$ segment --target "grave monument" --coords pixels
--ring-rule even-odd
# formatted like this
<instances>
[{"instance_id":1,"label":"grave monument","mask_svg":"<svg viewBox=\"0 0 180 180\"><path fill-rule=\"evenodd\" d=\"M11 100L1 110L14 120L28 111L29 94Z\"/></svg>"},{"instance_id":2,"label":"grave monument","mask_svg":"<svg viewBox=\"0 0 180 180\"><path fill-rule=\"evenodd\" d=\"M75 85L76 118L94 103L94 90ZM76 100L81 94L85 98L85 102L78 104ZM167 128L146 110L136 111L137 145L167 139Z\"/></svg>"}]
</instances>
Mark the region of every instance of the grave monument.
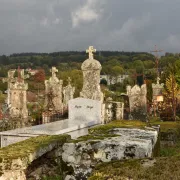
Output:
<instances>
[{"instance_id":1,"label":"grave monument","mask_svg":"<svg viewBox=\"0 0 180 180\"><path fill-rule=\"evenodd\" d=\"M63 102L64 108L67 109L68 107L68 101L72 99L73 99L75 91L75 86L74 88L71 84L71 79L72 78L68 77L68 85L67 86L63 88L63 96L64 94Z\"/></svg>"},{"instance_id":2,"label":"grave monument","mask_svg":"<svg viewBox=\"0 0 180 180\"><path fill-rule=\"evenodd\" d=\"M10 98L11 100L10 94L11 96L10 89L10 85L11 83L15 83L16 81L16 77L15 79L14 75L16 71L15 69L12 69L8 71L8 77L6 78L1 79L3 80L3 83L7 82L7 99L6 104L7 102L8 107L10 107Z\"/></svg>"},{"instance_id":3,"label":"grave monument","mask_svg":"<svg viewBox=\"0 0 180 180\"><path fill-rule=\"evenodd\" d=\"M63 81L58 79L56 75L56 73L59 71L55 68L57 67L52 67L51 72L52 72L52 76L49 80L45 80L45 109L49 111L57 111L61 113L62 113L63 109L62 94L62 89Z\"/></svg>"},{"instance_id":4,"label":"grave monument","mask_svg":"<svg viewBox=\"0 0 180 180\"><path fill-rule=\"evenodd\" d=\"M138 119L142 117L142 118L146 116L147 112L147 99L146 97L147 93L147 89L146 84L144 84L140 87L137 85L133 86L135 87L127 86L127 94L129 98L130 114L131 115L136 119L137 117Z\"/></svg>"},{"instance_id":5,"label":"grave monument","mask_svg":"<svg viewBox=\"0 0 180 180\"><path fill-rule=\"evenodd\" d=\"M154 83L152 84L153 96L153 102L158 100L158 98L157 100L158 96L162 96L163 91L164 87L164 85L162 82L160 85L160 79L161 78L157 77L157 82L155 85Z\"/></svg>"},{"instance_id":6,"label":"grave monument","mask_svg":"<svg viewBox=\"0 0 180 180\"><path fill-rule=\"evenodd\" d=\"M5 81L3 82L8 82L8 101L7 99L9 109L9 113L11 118L16 118L27 119L28 117L27 101L27 97L28 84L23 81L29 77L29 75L24 75L24 69L22 69L18 68L18 78L14 78L14 74L16 70L10 70L8 73L8 78L3 80Z\"/></svg>"},{"instance_id":7,"label":"grave monument","mask_svg":"<svg viewBox=\"0 0 180 180\"><path fill-rule=\"evenodd\" d=\"M89 49L85 51L87 52L85 53L89 53L89 58L83 62L81 68L83 72L83 87L81 92L80 93L80 97L89 99L101 101L103 104L103 93L101 92L100 85L100 72L102 68L100 63L96 60L94 59L93 54L95 51L96 53L96 49L93 48L93 46L89 46Z\"/></svg>"}]
</instances>

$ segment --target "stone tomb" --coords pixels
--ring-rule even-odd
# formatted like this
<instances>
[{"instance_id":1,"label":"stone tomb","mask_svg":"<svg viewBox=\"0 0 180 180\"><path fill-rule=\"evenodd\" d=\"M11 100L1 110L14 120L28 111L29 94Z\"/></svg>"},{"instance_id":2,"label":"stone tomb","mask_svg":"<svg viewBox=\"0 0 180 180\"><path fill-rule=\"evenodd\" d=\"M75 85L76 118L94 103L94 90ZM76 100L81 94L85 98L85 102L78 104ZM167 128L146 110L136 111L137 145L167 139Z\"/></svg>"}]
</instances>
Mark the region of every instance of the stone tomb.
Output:
<instances>
[{"instance_id":1,"label":"stone tomb","mask_svg":"<svg viewBox=\"0 0 180 180\"><path fill-rule=\"evenodd\" d=\"M70 100L68 105L69 111L69 120L71 120L77 122L82 122L80 123L88 122L101 123L101 102L99 101L94 100L90 99L81 98L78 98Z\"/></svg>"},{"instance_id":2,"label":"stone tomb","mask_svg":"<svg viewBox=\"0 0 180 180\"><path fill-rule=\"evenodd\" d=\"M34 137L42 135L51 135L70 134L73 139L88 134L88 127L90 127L98 124L99 123L94 121L88 122L90 121L82 123L81 121L75 121L68 119L64 119L66 120L62 120L50 123L38 125L36 126L21 128L11 130L2 132L0 132L0 141L1 139L0 148L5 147L11 144L12 144L23 141L32 137Z\"/></svg>"}]
</instances>

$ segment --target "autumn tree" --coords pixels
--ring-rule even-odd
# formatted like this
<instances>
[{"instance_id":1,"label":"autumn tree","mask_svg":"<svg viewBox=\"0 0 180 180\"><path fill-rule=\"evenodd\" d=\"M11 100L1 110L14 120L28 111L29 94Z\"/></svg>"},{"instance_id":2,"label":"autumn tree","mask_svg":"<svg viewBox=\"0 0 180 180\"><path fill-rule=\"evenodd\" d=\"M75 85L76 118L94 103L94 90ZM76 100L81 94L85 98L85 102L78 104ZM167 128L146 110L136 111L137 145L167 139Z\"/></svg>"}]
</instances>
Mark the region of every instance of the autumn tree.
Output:
<instances>
[{"instance_id":1,"label":"autumn tree","mask_svg":"<svg viewBox=\"0 0 180 180\"><path fill-rule=\"evenodd\" d=\"M176 81L176 79L174 75L172 74L170 74L168 78L167 78L165 83L166 85L166 94L168 94L169 99L170 97L171 102L173 115L173 119L176 120L176 114L177 102L177 98L180 92L180 90Z\"/></svg>"},{"instance_id":2,"label":"autumn tree","mask_svg":"<svg viewBox=\"0 0 180 180\"><path fill-rule=\"evenodd\" d=\"M35 81L41 83L39 82L44 82L45 78L45 73L44 69L39 69L37 73L34 75L34 79Z\"/></svg>"}]
</instances>

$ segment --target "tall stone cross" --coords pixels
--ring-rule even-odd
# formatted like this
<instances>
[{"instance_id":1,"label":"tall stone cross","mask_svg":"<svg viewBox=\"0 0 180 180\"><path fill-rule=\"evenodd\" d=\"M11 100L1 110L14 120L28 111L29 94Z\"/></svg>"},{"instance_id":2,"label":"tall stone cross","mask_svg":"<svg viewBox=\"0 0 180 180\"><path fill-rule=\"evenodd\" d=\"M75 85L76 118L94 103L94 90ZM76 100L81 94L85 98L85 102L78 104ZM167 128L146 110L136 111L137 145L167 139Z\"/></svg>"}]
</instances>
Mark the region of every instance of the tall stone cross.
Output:
<instances>
[{"instance_id":1,"label":"tall stone cross","mask_svg":"<svg viewBox=\"0 0 180 180\"><path fill-rule=\"evenodd\" d=\"M156 44L155 46L155 50L150 52L155 53L155 59L157 71L157 79L159 76L159 59L158 52L162 52L164 50L158 50Z\"/></svg>"},{"instance_id":2,"label":"tall stone cross","mask_svg":"<svg viewBox=\"0 0 180 180\"><path fill-rule=\"evenodd\" d=\"M95 50L93 46L89 46L89 49L86 50L86 53L89 53L89 59L95 59L93 57L93 53L97 52L96 51L96 48Z\"/></svg>"}]
</instances>

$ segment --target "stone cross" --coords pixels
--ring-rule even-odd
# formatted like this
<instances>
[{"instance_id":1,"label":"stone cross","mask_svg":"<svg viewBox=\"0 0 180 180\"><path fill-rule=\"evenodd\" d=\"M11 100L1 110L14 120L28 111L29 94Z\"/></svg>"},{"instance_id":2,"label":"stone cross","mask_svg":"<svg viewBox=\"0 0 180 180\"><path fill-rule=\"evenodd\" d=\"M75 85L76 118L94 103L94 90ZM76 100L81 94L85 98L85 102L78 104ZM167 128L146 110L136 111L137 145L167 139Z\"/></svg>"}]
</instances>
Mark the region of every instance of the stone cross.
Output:
<instances>
[{"instance_id":1,"label":"stone cross","mask_svg":"<svg viewBox=\"0 0 180 180\"><path fill-rule=\"evenodd\" d=\"M18 82L24 83L24 80L29 78L31 77L27 74L26 76L24 73L24 69L20 69L20 67L18 67Z\"/></svg>"},{"instance_id":2,"label":"stone cross","mask_svg":"<svg viewBox=\"0 0 180 180\"><path fill-rule=\"evenodd\" d=\"M70 79L72 78L68 77L68 85L70 85L72 80Z\"/></svg>"},{"instance_id":3,"label":"stone cross","mask_svg":"<svg viewBox=\"0 0 180 180\"><path fill-rule=\"evenodd\" d=\"M158 78L157 76L157 84L159 84L160 80L159 76Z\"/></svg>"},{"instance_id":4,"label":"stone cross","mask_svg":"<svg viewBox=\"0 0 180 180\"><path fill-rule=\"evenodd\" d=\"M9 70L8 73L8 78L3 78L2 81L3 79L3 83L8 82L8 84L12 82L15 82L14 74L16 70Z\"/></svg>"},{"instance_id":5,"label":"stone cross","mask_svg":"<svg viewBox=\"0 0 180 180\"><path fill-rule=\"evenodd\" d=\"M72 99L73 99L75 91L75 86L74 88L71 84L71 79L72 78L68 77L68 85L67 86L63 88L64 100L64 107L68 108L67 107L68 105L68 101Z\"/></svg>"},{"instance_id":6,"label":"stone cross","mask_svg":"<svg viewBox=\"0 0 180 180\"><path fill-rule=\"evenodd\" d=\"M86 53L89 53L89 59L93 59L93 53L97 52L96 51L96 48L95 50L93 46L89 46L89 49L86 50Z\"/></svg>"},{"instance_id":7,"label":"stone cross","mask_svg":"<svg viewBox=\"0 0 180 180\"><path fill-rule=\"evenodd\" d=\"M56 77L56 72L57 74L58 70L56 67L51 67L53 68L49 71L52 72L52 77Z\"/></svg>"}]
</instances>

